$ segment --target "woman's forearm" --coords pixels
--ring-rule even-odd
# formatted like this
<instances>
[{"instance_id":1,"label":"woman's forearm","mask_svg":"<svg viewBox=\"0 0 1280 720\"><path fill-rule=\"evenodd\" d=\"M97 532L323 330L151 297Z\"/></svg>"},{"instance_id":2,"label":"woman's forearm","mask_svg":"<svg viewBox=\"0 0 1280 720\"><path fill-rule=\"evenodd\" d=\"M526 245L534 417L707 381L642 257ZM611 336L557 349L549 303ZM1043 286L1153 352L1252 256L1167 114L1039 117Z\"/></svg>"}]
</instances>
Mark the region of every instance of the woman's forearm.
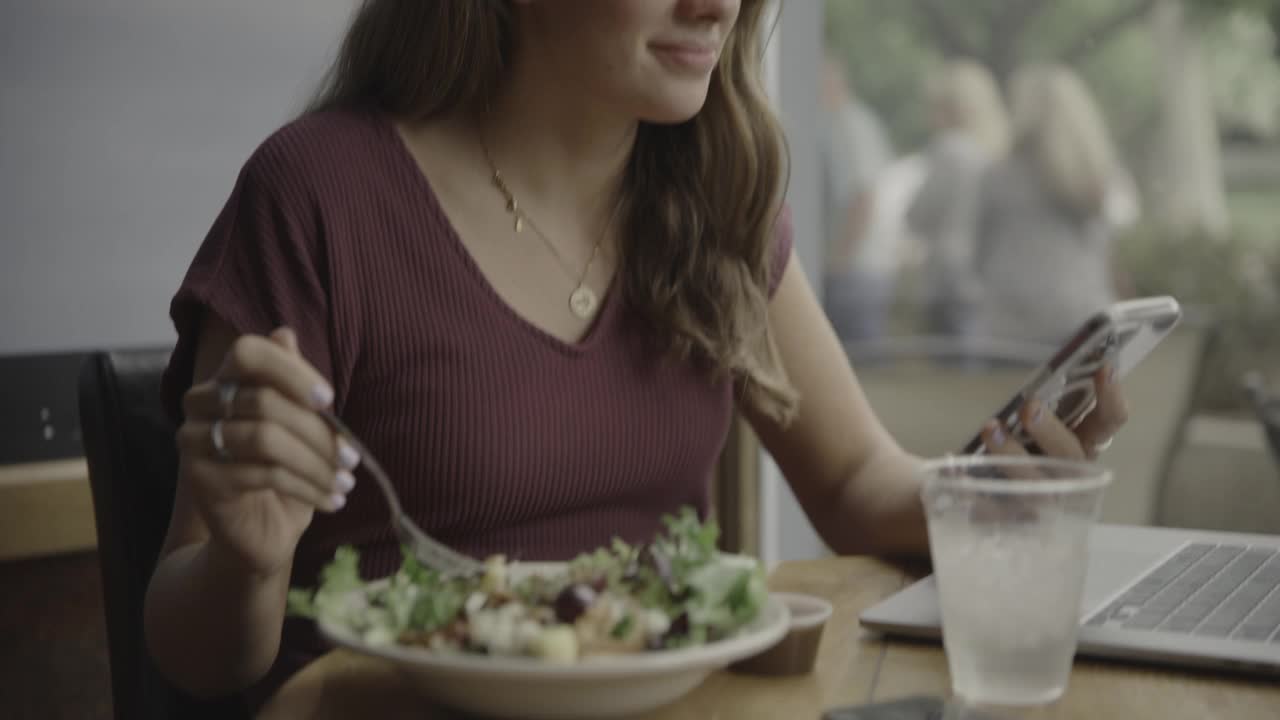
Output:
<instances>
[{"instance_id":1,"label":"woman's forearm","mask_svg":"<svg viewBox=\"0 0 1280 720\"><path fill-rule=\"evenodd\" d=\"M926 525L920 496L921 480L918 470L920 459L894 448L878 454L868 462L843 486L840 496L828 516L827 529L818 528L832 549L841 554L869 554L883 556L924 557L929 551Z\"/></svg>"},{"instance_id":2,"label":"woman's forearm","mask_svg":"<svg viewBox=\"0 0 1280 720\"><path fill-rule=\"evenodd\" d=\"M159 563L148 588L145 606L145 630L147 646L161 671L179 687L197 696L212 697L242 690L265 675L278 653L289 581L288 567L271 576L253 576L232 560L222 556L214 542L205 542L185 546L168 554Z\"/></svg>"}]
</instances>

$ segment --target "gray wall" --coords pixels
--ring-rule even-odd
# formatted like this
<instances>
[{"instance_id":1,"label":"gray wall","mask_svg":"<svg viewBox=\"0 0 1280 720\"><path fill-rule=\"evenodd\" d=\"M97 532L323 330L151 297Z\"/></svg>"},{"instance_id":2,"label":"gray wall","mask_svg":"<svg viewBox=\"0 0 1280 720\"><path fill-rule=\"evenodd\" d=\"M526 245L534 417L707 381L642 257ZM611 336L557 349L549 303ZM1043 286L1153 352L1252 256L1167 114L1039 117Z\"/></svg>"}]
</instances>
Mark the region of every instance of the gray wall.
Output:
<instances>
[{"instance_id":1,"label":"gray wall","mask_svg":"<svg viewBox=\"0 0 1280 720\"><path fill-rule=\"evenodd\" d=\"M193 254L228 195L241 164L264 137L295 113L324 73L355 0L0 0L0 354L168 343L173 339L166 306Z\"/></svg>"}]
</instances>

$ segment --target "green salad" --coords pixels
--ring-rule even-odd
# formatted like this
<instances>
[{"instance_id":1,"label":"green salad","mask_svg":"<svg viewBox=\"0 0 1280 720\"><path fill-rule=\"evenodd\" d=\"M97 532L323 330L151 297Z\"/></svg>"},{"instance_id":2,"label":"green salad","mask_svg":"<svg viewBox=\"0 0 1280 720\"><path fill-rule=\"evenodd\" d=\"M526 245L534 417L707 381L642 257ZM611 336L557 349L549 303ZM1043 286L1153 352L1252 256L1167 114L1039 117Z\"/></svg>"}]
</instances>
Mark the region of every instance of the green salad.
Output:
<instances>
[{"instance_id":1,"label":"green salad","mask_svg":"<svg viewBox=\"0 0 1280 720\"><path fill-rule=\"evenodd\" d=\"M502 555L487 558L483 571L471 576L445 576L424 567L406 552L400 569L383 584L370 585L359 577L357 550L342 546L322 572L318 589L293 589L289 595L289 612L341 627L373 645L403 644L427 647L435 651L535 657L554 662L572 662L591 655L633 653L699 645L728 637L757 617L767 596L763 570L754 558L722 554L715 548L719 530L713 521L701 522L691 508L682 508L679 513L663 517L665 531L648 544L631 545L615 538L611 546L578 556L556 575L518 575Z\"/></svg>"}]
</instances>

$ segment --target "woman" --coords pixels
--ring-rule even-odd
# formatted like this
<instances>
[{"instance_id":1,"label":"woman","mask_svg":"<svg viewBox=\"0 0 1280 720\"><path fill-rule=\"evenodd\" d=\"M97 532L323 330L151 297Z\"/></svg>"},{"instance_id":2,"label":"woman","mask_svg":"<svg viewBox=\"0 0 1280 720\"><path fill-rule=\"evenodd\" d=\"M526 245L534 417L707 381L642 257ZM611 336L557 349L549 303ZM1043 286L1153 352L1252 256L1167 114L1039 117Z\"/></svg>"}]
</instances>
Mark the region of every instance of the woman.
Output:
<instances>
[{"instance_id":1,"label":"woman","mask_svg":"<svg viewBox=\"0 0 1280 720\"><path fill-rule=\"evenodd\" d=\"M927 93L930 118L936 133L926 152L928 172L908 211L907 223L923 243L927 252L923 275L925 323L928 333L962 337L972 335L975 307L981 291L976 281L973 263L974 229L981 177L988 167L1005 156L1009 142L1009 120L997 83L985 66L970 59L949 60L930 80Z\"/></svg>"},{"instance_id":2,"label":"woman","mask_svg":"<svg viewBox=\"0 0 1280 720\"><path fill-rule=\"evenodd\" d=\"M895 444L874 417L791 251L791 226L780 208L785 174L782 140L759 84L764 2L727 0L612 0L608 2L449 2L367 0L353 23L329 85L314 110L273 136L252 156L175 298L171 311L180 336L164 386L180 427L181 473L168 538L148 593L146 623L150 651L173 682L203 696L248 690L258 702L319 649L302 624L284 630L285 590L293 582L309 584L339 542L359 545L368 576L391 572L400 559L377 488L351 477L360 459L327 430L315 410L330 406L366 441L398 483L407 508L427 532L473 555L504 552L527 559L562 558L620 536L639 541L657 531L659 515L687 503L706 511L708 479L737 402L776 458L823 538L839 552L923 553L927 546L913 458ZM1049 417L1037 426L1037 440L1057 455L1081 457L1112 434L1123 416L1119 394L1111 387L1101 410L1075 435ZM994 424L986 432L993 449L1021 452Z\"/></svg>"},{"instance_id":3,"label":"woman","mask_svg":"<svg viewBox=\"0 0 1280 720\"><path fill-rule=\"evenodd\" d=\"M1032 66L1017 72L1011 84L1014 137L1013 153L984 177L977 230L978 248L975 261L983 291L978 317L984 336L1055 343L1061 341L1094 312L1117 299L1116 283L1112 270L1112 239L1115 226L1132 220L1136 206L1130 180L1120 165L1103 118L1084 83L1070 69L1059 66Z\"/></svg>"}]
</instances>

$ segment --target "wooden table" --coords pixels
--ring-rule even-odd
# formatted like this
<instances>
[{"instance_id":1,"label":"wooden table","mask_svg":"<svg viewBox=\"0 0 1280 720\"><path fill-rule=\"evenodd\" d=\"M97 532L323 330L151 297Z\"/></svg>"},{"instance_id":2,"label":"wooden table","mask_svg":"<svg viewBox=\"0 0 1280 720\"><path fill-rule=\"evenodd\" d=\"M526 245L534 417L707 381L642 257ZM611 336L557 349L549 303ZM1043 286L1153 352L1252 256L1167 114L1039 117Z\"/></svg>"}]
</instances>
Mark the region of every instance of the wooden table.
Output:
<instances>
[{"instance_id":1,"label":"wooden table","mask_svg":"<svg viewBox=\"0 0 1280 720\"><path fill-rule=\"evenodd\" d=\"M817 720L827 708L919 695L947 695L949 686L945 657L939 645L887 641L858 627L858 613L911 581L912 574L875 560L860 558L834 558L782 564L769 579L772 589L805 592L828 598L836 609L823 637L816 670L808 676L789 678L757 678L719 672L679 702L646 716L644 720ZM1272 720L1280 717L1280 683L1265 679L1180 671L1082 660L1076 663L1066 695L1055 706L1033 717L1091 720L1117 718ZM369 717L385 720L451 720L458 715L426 707L384 663L339 649L321 658L288 682L259 716L265 720L280 718L316 720Z\"/></svg>"},{"instance_id":2,"label":"wooden table","mask_svg":"<svg viewBox=\"0 0 1280 720\"><path fill-rule=\"evenodd\" d=\"M0 466L0 561L12 560L93 549L97 543L91 493L86 462L81 458L64 460Z\"/></svg>"}]
</instances>

